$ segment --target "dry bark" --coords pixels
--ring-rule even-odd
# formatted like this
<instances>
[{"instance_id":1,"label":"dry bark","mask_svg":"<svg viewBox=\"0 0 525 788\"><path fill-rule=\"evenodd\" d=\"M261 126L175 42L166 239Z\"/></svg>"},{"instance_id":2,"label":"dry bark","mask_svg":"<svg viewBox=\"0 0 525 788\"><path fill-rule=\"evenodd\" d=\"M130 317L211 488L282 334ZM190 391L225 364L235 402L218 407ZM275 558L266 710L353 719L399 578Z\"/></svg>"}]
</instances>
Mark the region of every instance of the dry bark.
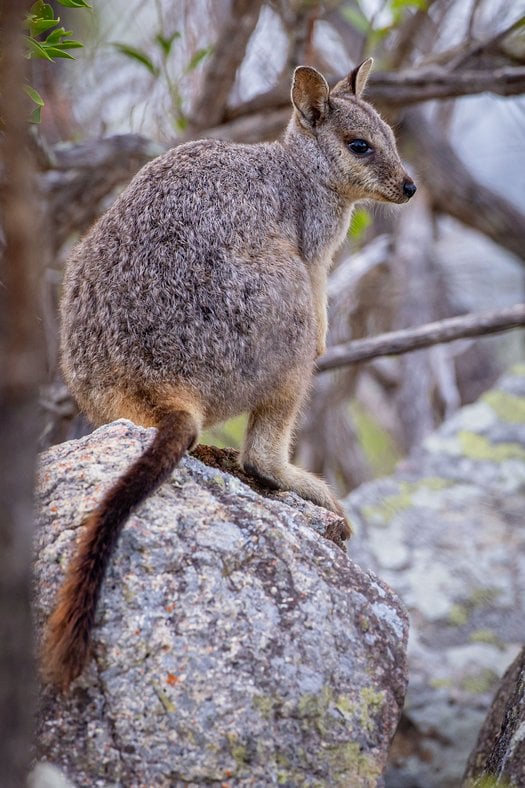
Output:
<instances>
[{"instance_id":1,"label":"dry bark","mask_svg":"<svg viewBox=\"0 0 525 788\"><path fill-rule=\"evenodd\" d=\"M0 5L2 28L0 32L0 84L2 88L2 133L0 137L0 215L2 219L3 242L0 249L0 618L0 762L2 770L1 783L7 788L17 788L25 784L29 761L32 733L33 690L32 623L30 612L33 472L36 453L36 398L41 369L37 332L35 295L36 247L35 209L31 201L33 186L27 149L23 142L27 133L27 107L23 99L25 63L21 31L24 12L29 9L29 3L5 0Z\"/></svg>"}]
</instances>

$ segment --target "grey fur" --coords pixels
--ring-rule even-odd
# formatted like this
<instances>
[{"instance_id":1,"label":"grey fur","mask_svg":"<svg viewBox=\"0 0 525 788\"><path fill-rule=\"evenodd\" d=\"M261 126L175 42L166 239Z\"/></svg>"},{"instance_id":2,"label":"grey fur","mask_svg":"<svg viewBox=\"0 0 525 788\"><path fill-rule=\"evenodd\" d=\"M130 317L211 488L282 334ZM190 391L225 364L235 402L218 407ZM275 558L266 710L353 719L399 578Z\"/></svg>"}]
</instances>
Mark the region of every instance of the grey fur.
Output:
<instances>
[{"instance_id":1,"label":"grey fur","mask_svg":"<svg viewBox=\"0 0 525 788\"><path fill-rule=\"evenodd\" d=\"M67 268L62 306L62 355L65 378L83 410L96 424L134 413L145 423L155 423L155 409L182 396L194 399L203 424L209 425L246 410L252 413L242 461L272 482L340 511L325 483L288 464L288 450L293 424L308 387L316 355L323 351L326 331L326 278L334 252L345 237L354 201L367 198L390 202L406 202L403 186L410 181L400 161L392 132L371 106L353 94L352 83L363 90L370 64L366 60L360 77L355 71L330 92L324 78L312 68L297 68L292 88L293 116L281 141L248 146L209 140L188 143L175 148L145 166L75 250ZM369 141L375 150L371 157L358 157L349 150L348 141L359 137ZM130 398L141 407L123 407Z\"/></svg>"}]
</instances>

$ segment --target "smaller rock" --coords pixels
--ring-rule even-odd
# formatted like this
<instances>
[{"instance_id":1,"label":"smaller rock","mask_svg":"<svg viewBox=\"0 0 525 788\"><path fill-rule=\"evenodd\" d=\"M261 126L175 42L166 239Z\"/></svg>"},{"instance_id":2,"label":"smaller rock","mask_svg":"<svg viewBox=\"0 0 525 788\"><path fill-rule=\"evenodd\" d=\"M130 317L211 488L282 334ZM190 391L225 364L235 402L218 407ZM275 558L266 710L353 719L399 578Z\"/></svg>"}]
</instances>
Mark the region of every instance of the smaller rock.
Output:
<instances>
[{"instance_id":1,"label":"smaller rock","mask_svg":"<svg viewBox=\"0 0 525 788\"><path fill-rule=\"evenodd\" d=\"M487 780L492 778L490 785L499 785L508 788L522 788L525 784L525 647L506 672L482 728L475 748L470 756L465 774L465 783L468 788L487 786Z\"/></svg>"}]
</instances>

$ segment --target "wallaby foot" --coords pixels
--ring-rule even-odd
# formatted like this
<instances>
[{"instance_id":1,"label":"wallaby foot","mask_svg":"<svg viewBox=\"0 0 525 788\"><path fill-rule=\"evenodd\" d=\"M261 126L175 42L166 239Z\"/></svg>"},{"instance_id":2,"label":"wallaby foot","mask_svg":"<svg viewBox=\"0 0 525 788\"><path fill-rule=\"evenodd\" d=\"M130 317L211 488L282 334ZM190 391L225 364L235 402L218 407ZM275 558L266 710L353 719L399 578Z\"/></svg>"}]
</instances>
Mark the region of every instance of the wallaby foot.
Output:
<instances>
[{"instance_id":1,"label":"wallaby foot","mask_svg":"<svg viewBox=\"0 0 525 788\"><path fill-rule=\"evenodd\" d=\"M244 470L270 489L279 490L289 490L295 492L302 497L318 505L342 515L342 510L327 484L312 474L289 463L277 468L262 468L244 460L243 464Z\"/></svg>"},{"instance_id":2,"label":"wallaby foot","mask_svg":"<svg viewBox=\"0 0 525 788\"><path fill-rule=\"evenodd\" d=\"M293 427L302 396L302 390L295 392L289 386L277 397L254 410L250 415L245 442L240 459L240 463L244 470L270 489L289 490L318 505L332 511L344 519L346 526L346 536L350 537L351 531L342 508L329 486L320 478L290 463L288 458Z\"/></svg>"}]
</instances>

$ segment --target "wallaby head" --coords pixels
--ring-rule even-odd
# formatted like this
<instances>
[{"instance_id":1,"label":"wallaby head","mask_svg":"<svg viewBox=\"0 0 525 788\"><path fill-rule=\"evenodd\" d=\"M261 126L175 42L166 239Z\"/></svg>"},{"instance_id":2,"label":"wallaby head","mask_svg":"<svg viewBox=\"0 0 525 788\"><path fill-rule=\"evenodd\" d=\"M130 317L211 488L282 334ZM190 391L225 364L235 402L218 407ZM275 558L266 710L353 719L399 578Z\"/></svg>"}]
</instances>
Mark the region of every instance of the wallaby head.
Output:
<instances>
[{"instance_id":1,"label":"wallaby head","mask_svg":"<svg viewBox=\"0 0 525 788\"><path fill-rule=\"evenodd\" d=\"M303 142L310 146L315 143L320 161L318 165L328 185L350 201L368 199L393 203L403 203L409 200L416 191L416 186L406 172L400 160L392 130L382 119L373 107L361 98L373 63L369 57L331 90L323 76L312 67L300 66L295 70L291 94L295 112L288 130L288 139L302 137Z\"/></svg>"}]
</instances>

